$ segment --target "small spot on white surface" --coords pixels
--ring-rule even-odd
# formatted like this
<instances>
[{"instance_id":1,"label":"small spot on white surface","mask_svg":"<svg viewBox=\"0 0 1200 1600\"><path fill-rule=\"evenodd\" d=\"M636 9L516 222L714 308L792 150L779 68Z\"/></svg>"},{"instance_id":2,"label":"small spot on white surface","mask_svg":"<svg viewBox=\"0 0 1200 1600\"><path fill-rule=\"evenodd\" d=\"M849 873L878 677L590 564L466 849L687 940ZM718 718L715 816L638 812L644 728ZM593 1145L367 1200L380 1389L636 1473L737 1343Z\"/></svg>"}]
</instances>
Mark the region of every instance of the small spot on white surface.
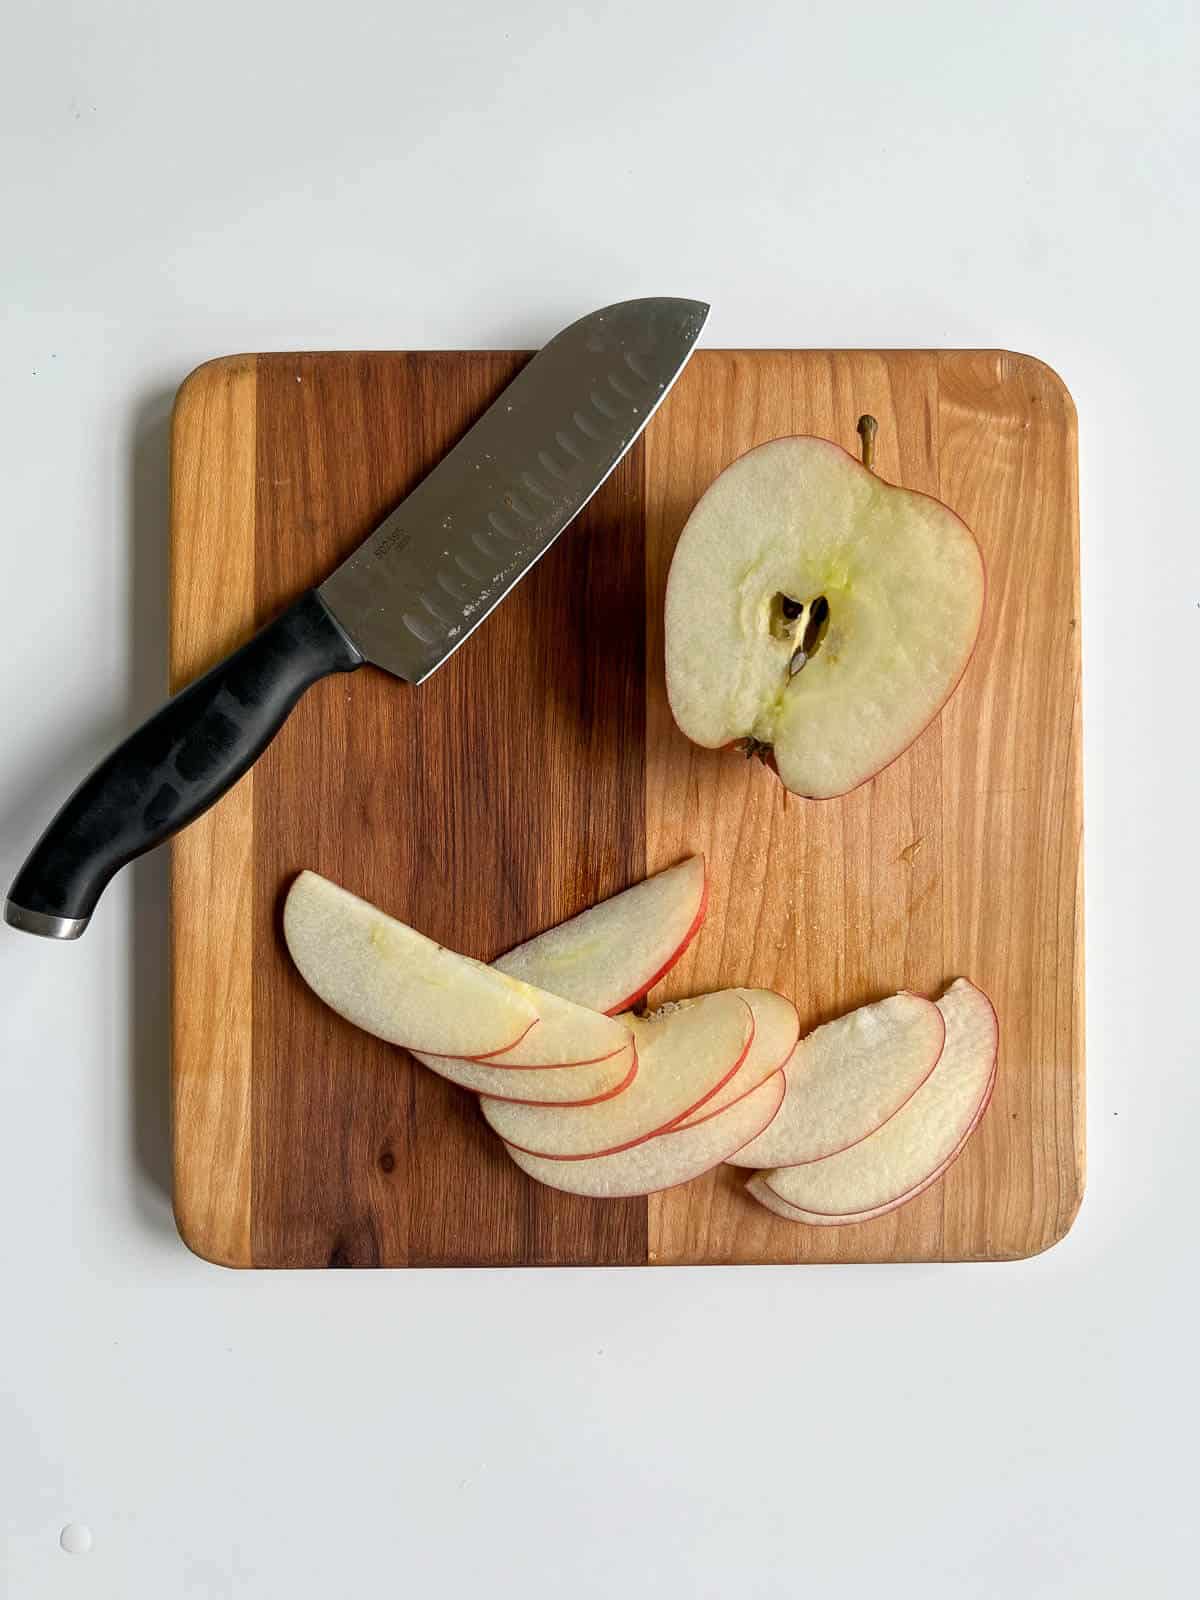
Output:
<instances>
[{"instance_id":1,"label":"small spot on white surface","mask_svg":"<svg viewBox=\"0 0 1200 1600\"><path fill-rule=\"evenodd\" d=\"M83 1555L88 1553L92 1546L93 1538L91 1530L87 1525L79 1523L69 1523L62 1528L59 1538L60 1546L64 1552L73 1555Z\"/></svg>"}]
</instances>

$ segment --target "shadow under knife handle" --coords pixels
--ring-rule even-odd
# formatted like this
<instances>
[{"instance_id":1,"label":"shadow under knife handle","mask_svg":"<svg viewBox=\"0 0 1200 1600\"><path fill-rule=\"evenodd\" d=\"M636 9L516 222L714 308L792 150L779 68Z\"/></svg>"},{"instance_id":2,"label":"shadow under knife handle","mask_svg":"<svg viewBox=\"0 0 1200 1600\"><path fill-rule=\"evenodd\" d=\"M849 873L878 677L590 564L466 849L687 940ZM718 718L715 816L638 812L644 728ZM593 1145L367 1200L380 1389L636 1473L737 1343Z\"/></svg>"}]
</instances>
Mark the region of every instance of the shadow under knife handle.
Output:
<instances>
[{"instance_id":1,"label":"shadow under knife handle","mask_svg":"<svg viewBox=\"0 0 1200 1600\"><path fill-rule=\"evenodd\" d=\"M65 940L82 934L103 889L121 866L168 838L215 803L255 762L308 686L331 673L359 668L363 659L313 589L234 652L172 698L86 777L50 823L11 885L5 907L5 921L24 931Z\"/></svg>"}]
</instances>

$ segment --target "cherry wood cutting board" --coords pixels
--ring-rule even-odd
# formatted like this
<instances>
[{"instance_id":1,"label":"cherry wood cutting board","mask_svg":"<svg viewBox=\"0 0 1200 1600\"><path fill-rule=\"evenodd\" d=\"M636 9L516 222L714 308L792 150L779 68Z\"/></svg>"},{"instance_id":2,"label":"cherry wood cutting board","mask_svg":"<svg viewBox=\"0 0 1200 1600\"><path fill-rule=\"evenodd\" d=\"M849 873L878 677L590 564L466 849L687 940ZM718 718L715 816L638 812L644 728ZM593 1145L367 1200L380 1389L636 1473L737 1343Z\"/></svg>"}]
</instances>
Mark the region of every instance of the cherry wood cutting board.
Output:
<instances>
[{"instance_id":1,"label":"cherry wood cutting board","mask_svg":"<svg viewBox=\"0 0 1200 1600\"><path fill-rule=\"evenodd\" d=\"M234 1266L864 1262L1024 1258L1062 1238L1080 1205L1084 1160L1078 524L1075 409L1060 379L1038 360L1002 352L703 352L696 356L646 434L576 524L460 652L418 690L370 669L313 688L251 775L172 845L174 1200L182 1237L201 1256ZM934 993L962 973L996 1001L1002 1038L997 1090L985 1120L948 1176L899 1213L864 1224L819 1230L777 1220L748 1199L731 1168L648 1200L592 1201L539 1188L508 1161L468 1095L325 1010L292 972L280 934L280 901L296 871L312 866L447 944L484 959L696 850L708 854L712 886L706 927L651 1001L737 984L772 986L794 998L807 1027L899 987ZM867 411L879 419L876 468L884 478L942 497L974 527L988 560L989 593L980 646L955 697L908 754L852 796L823 803L791 798L759 763L691 747L673 726L663 692L661 599L674 541L699 492L738 454L776 435L812 431L856 449L856 418ZM236 356L200 367L180 389L173 426L171 673L178 688L333 566L453 443L527 359L503 352Z\"/></svg>"}]
</instances>

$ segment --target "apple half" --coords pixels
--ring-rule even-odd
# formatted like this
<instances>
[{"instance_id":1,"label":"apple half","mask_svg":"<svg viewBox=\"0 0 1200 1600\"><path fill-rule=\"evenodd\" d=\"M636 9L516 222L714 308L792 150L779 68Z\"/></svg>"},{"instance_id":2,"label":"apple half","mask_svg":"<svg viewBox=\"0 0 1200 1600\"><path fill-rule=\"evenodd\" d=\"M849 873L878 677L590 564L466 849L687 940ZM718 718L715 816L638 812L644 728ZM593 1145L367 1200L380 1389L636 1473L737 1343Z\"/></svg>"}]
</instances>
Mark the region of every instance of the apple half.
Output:
<instances>
[{"instance_id":1,"label":"apple half","mask_svg":"<svg viewBox=\"0 0 1200 1600\"><path fill-rule=\"evenodd\" d=\"M836 1225L882 1215L909 1201L943 1175L959 1154L987 1108L995 1079L998 1039L996 1013L986 995L966 980L958 979L937 1004L945 1019L945 1044L935 1070L908 1102L877 1131L845 1151L806 1165L777 1168L750 1180L750 1193L762 1201L764 1189L800 1220L820 1225Z\"/></svg>"},{"instance_id":2,"label":"apple half","mask_svg":"<svg viewBox=\"0 0 1200 1600\"><path fill-rule=\"evenodd\" d=\"M614 1014L633 1006L683 954L703 922L707 903L707 878L704 857L696 856L664 870L509 951L493 964L501 972L598 1011Z\"/></svg>"},{"instance_id":3,"label":"apple half","mask_svg":"<svg viewBox=\"0 0 1200 1600\"><path fill-rule=\"evenodd\" d=\"M931 1075L942 1053L946 1031L942 1011L928 999L905 992L859 1008L814 1030L798 1043L784 1067L788 1090L778 1115L760 1137L749 1143L731 1160L734 1165L759 1168L788 1166L816 1161L856 1144L886 1123Z\"/></svg>"},{"instance_id":4,"label":"apple half","mask_svg":"<svg viewBox=\"0 0 1200 1600\"><path fill-rule=\"evenodd\" d=\"M346 1020L385 1040L431 1053L465 1057L485 1055L514 1047L538 1021L539 1013L528 991L481 963L452 952L316 873L304 870L292 885L285 903L283 921L285 941L300 975L323 1001Z\"/></svg>"},{"instance_id":5,"label":"apple half","mask_svg":"<svg viewBox=\"0 0 1200 1600\"><path fill-rule=\"evenodd\" d=\"M760 1132L777 1110L784 1093L783 1076L779 1071L718 1113L695 1124L641 1142L622 1151L592 1158L567 1161L536 1156L510 1146L505 1147L516 1164L533 1179L561 1191L599 1198L616 1198L646 1195L687 1182L721 1164L742 1143Z\"/></svg>"},{"instance_id":6,"label":"apple half","mask_svg":"<svg viewBox=\"0 0 1200 1600\"><path fill-rule=\"evenodd\" d=\"M815 799L849 793L889 764L917 738L952 693L973 652L983 612L985 581L983 559L972 533L952 510L929 496L888 484L836 444L820 438L786 437L758 446L726 468L703 495L683 528L672 561L665 598L666 684L673 715L682 732L699 745L717 748L739 741L770 760L788 790Z\"/></svg>"},{"instance_id":7,"label":"apple half","mask_svg":"<svg viewBox=\"0 0 1200 1600\"><path fill-rule=\"evenodd\" d=\"M486 1120L505 1143L531 1154L565 1160L615 1153L664 1131L717 1093L735 1073L750 1049L754 1033L754 1013L738 991L729 990L674 1004L646 1019L629 1016L638 1054L638 1071L629 1087L619 1095L590 1106L534 1106L483 1097L480 1103Z\"/></svg>"}]
</instances>

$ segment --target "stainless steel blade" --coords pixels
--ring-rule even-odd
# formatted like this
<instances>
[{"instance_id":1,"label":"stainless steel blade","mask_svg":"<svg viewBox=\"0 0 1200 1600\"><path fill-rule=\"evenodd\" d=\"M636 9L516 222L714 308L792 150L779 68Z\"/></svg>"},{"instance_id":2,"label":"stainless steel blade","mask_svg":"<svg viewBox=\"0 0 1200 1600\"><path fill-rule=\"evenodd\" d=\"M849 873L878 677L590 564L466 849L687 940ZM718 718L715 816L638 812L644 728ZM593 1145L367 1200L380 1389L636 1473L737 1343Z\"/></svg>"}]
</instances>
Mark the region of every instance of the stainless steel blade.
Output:
<instances>
[{"instance_id":1,"label":"stainless steel blade","mask_svg":"<svg viewBox=\"0 0 1200 1600\"><path fill-rule=\"evenodd\" d=\"M690 299L654 298L619 303L582 318L559 334L537 354L463 438L320 588L320 596L366 659L413 684L421 682L455 651L548 548L599 488L642 431L688 359L707 317L708 305Z\"/></svg>"}]
</instances>

